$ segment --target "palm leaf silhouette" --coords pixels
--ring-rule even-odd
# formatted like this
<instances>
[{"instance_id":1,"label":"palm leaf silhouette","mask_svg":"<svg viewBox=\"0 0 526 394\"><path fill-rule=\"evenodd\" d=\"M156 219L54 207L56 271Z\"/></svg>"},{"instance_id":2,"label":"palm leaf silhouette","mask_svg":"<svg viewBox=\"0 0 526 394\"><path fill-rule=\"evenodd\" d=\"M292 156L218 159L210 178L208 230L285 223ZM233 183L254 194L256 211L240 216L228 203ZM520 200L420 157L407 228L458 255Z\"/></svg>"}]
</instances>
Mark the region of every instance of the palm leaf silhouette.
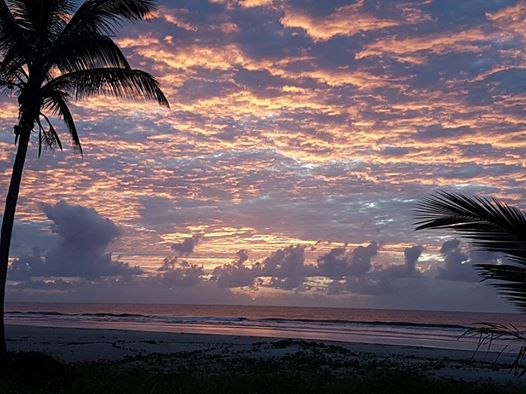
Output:
<instances>
[{"instance_id":1,"label":"palm leaf silhouette","mask_svg":"<svg viewBox=\"0 0 526 394\"><path fill-rule=\"evenodd\" d=\"M479 264L475 266L483 280L492 280L491 284L498 289L501 294L524 312L526 312L526 213L518 208L513 207L498 199L463 195L465 194L440 191L435 194L422 200L418 205L416 211L417 220L416 225L417 230L430 229L450 229L467 239L475 248L504 254L509 262L505 264Z\"/></svg>"},{"instance_id":2,"label":"palm leaf silhouette","mask_svg":"<svg viewBox=\"0 0 526 394\"><path fill-rule=\"evenodd\" d=\"M492 280L491 284L506 298L526 314L526 213L497 199L440 191L435 194L422 200L416 207L416 229L450 229L467 239L475 248L504 254L510 262L505 264L479 264L475 266L483 280ZM512 345L520 345L511 369L520 377L526 374L524 363L526 359L526 336L513 326L491 323L480 323L466 330L461 337L471 337L478 338L477 351L486 344L489 351L495 339L509 342L500 352L498 357Z\"/></svg>"},{"instance_id":3,"label":"palm leaf silhouette","mask_svg":"<svg viewBox=\"0 0 526 394\"><path fill-rule=\"evenodd\" d=\"M18 122L14 127L15 141L18 145L7 196L0 234L0 359L6 352L3 312L6 279L13 226L24 166L32 133L36 134L38 139L38 156L44 150L62 149L59 131L51 122L57 118L62 120L75 151L82 154L82 146L70 107L71 103L86 97L103 95L134 100L152 100L162 106L169 107L168 101L155 78L145 71L132 69L122 51L114 40L118 28L126 22L143 20L156 9L155 0L52 0L0 0L0 94L18 98Z\"/></svg>"}]
</instances>

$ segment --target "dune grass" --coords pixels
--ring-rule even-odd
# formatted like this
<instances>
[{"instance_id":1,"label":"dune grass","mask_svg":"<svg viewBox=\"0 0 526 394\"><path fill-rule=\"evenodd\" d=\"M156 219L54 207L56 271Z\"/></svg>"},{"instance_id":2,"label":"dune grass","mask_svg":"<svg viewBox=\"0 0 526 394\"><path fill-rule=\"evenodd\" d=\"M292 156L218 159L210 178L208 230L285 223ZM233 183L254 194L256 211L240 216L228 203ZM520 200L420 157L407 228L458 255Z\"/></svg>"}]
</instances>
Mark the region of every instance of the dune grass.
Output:
<instances>
[{"instance_id":1,"label":"dune grass","mask_svg":"<svg viewBox=\"0 0 526 394\"><path fill-rule=\"evenodd\" d=\"M63 363L41 353L13 353L2 363L0 393L58 393L212 393L216 394L255 393L374 393L404 394L421 393L431 394L440 393L506 393L513 394L526 392L523 387L512 385L505 386L488 383L480 384L449 380L431 380L415 371L390 369L372 369L365 373L342 376L334 373L323 365L311 361L299 360L239 360L230 368L222 363L221 356L212 356L207 361L207 365L219 365L219 368L211 368L208 373L192 367L172 370L162 367L157 368L153 367L151 356L138 357L127 361L96 363Z\"/></svg>"}]
</instances>

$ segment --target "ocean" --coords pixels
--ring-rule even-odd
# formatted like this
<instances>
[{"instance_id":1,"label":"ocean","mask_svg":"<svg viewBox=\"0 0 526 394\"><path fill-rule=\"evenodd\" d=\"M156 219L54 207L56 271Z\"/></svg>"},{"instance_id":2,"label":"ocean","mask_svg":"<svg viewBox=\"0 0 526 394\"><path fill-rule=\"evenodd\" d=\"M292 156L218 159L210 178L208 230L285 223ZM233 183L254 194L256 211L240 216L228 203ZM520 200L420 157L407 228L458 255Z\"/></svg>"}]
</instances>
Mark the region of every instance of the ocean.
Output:
<instances>
[{"instance_id":1,"label":"ocean","mask_svg":"<svg viewBox=\"0 0 526 394\"><path fill-rule=\"evenodd\" d=\"M477 346L477 338L458 338L467 328L482 322L487 322L512 325L521 331L526 331L526 318L519 314L508 314L365 309L264 306L190 305L110 304L76 304L12 303L6 305L6 323L12 325L24 325L54 327L119 329L143 331L192 333L305 339L429 347L447 349L474 350Z\"/></svg>"}]
</instances>

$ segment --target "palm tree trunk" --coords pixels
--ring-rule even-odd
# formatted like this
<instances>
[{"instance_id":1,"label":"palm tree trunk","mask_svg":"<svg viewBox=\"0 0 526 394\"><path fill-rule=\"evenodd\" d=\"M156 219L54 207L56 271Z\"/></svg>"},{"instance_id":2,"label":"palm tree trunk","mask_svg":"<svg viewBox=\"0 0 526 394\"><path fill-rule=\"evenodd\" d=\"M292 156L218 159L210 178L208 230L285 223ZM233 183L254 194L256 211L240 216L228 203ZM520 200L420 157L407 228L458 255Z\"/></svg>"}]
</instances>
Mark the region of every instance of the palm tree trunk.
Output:
<instances>
[{"instance_id":1,"label":"palm tree trunk","mask_svg":"<svg viewBox=\"0 0 526 394\"><path fill-rule=\"evenodd\" d=\"M16 208L26 155L32 127L21 120L19 125L20 135L17 152L5 205L0 238L0 356L6 355L6 344L4 320L4 307L6 280L7 276L9 252ZM22 127L25 123L26 127Z\"/></svg>"}]
</instances>

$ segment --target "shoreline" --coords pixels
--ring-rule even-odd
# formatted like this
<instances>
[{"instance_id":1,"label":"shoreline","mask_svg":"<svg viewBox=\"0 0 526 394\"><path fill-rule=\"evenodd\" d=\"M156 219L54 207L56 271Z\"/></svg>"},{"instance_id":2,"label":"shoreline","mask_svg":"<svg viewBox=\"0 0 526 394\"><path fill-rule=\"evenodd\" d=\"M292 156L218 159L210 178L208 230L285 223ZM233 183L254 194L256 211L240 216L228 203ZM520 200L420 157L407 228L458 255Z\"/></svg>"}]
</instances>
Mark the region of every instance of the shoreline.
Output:
<instances>
[{"instance_id":1,"label":"shoreline","mask_svg":"<svg viewBox=\"0 0 526 394\"><path fill-rule=\"evenodd\" d=\"M227 364L249 360L277 360L308 356L322 363L332 362L340 365L341 373L352 373L353 369L368 365L386 364L391 368L405 370L414 369L434 378L458 379L475 382L480 381L491 381L501 383L518 382L510 368L515 356L504 354L495 362L498 353L481 351L475 354L471 351L390 345L328 341L225 335L151 332L108 329L80 328L60 328L7 325L8 351L17 352L38 351L69 363L102 362L114 362L124 366L130 360L155 368L177 368L182 365L193 364L206 369L206 364L220 361Z\"/></svg>"},{"instance_id":2,"label":"shoreline","mask_svg":"<svg viewBox=\"0 0 526 394\"><path fill-rule=\"evenodd\" d=\"M63 320L52 321L32 319L6 319L6 326L36 327L62 329L85 329L134 331L146 333L185 334L193 334L227 336L237 336L276 339L292 338L300 340L357 344L364 344L450 350L454 351L461 350L473 353L477 349L478 338L460 338L461 331L454 333L445 331L427 330L412 333L408 331L398 330L396 326L392 328L374 327L363 328L359 325L355 328L349 328L338 330L322 327L293 327L271 326L245 325L232 324L226 325L219 324L163 323L157 322L151 323L124 321L72 321ZM510 344L495 340L492 347L494 354L504 349L506 354L515 354L521 349ZM384 327L389 327L389 323L385 323Z\"/></svg>"}]
</instances>

